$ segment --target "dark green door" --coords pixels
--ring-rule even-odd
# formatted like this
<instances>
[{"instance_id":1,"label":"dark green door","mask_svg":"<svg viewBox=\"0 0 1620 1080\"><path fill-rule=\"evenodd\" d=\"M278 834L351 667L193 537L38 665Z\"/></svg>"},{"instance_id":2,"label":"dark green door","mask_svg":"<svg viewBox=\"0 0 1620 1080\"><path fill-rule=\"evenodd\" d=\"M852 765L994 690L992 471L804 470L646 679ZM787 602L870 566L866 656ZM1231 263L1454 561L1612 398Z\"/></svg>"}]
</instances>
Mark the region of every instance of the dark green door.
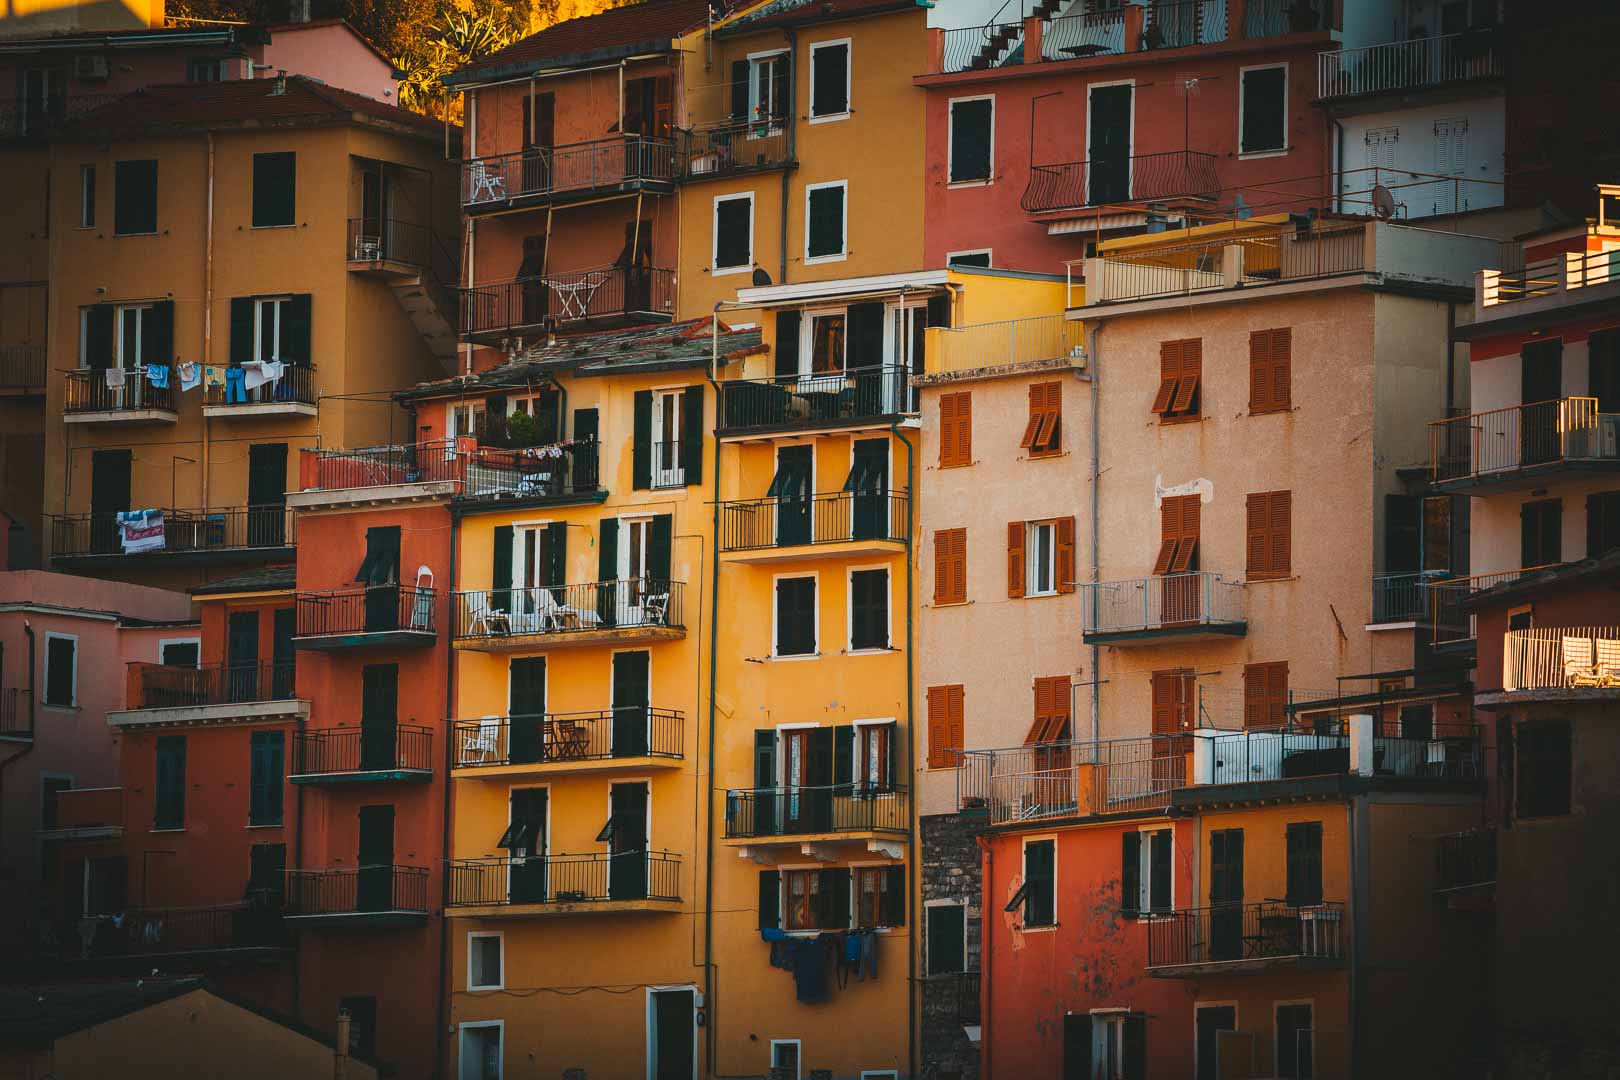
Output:
<instances>
[{"instance_id":1,"label":"dark green door","mask_svg":"<svg viewBox=\"0 0 1620 1080\"><path fill-rule=\"evenodd\" d=\"M396 768L398 664L393 664L365 665L362 670L362 707L359 769L363 771L381 771Z\"/></svg>"},{"instance_id":2,"label":"dark green door","mask_svg":"<svg viewBox=\"0 0 1620 1080\"><path fill-rule=\"evenodd\" d=\"M1219 1032L1236 1030L1236 1010L1233 1005L1199 1007L1196 1012L1196 1059L1195 1074L1196 1080L1217 1080L1221 1075L1218 1058Z\"/></svg>"},{"instance_id":3,"label":"dark green door","mask_svg":"<svg viewBox=\"0 0 1620 1080\"><path fill-rule=\"evenodd\" d=\"M1214 830L1211 834L1210 937L1210 959L1218 961L1242 959L1243 939L1243 829Z\"/></svg>"},{"instance_id":4,"label":"dark green door","mask_svg":"<svg viewBox=\"0 0 1620 1080\"><path fill-rule=\"evenodd\" d=\"M888 441L884 439L858 440L854 445L852 468L846 487L852 500L852 539L887 538Z\"/></svg>"},{"instance_id":5,"label":"dark green door","mask_svg":"<svg viewBox=\"0 0 1620 1080\"><path fill-rule=\"evenodd\" d=\"M776 746L777 736L775 729L760 729L755 732L755 790L752 803L751 835L764 836L776 834L779 815L777 810L781 797L777 788ZM747 819L748 807L738 806L734 811L741 816L738 825L747 831L750 823Z\"/></svg>"},{"instance_id":6,"label":"dark green door","mask_svg":"<svg viewBox=\"0 0 1620 1080\"><path fill-rule=\"evenodd\" d=\"M508 831L510 866L510 902L515 903L544 903L547 898L547 817L548 791L543 788L522 788L511 791L510 804L511 824Z\"/></svg>"},{"instance_id":7,"label":"dark green door","mask_svg":"<svg viewBox=\"0 0 1620 1080\"><path fill-rule=\"evenodd\" d=\"M90 552L94 554L115 554L121 550L117 514L131 509L131 484L132 450L96 450L92 455L90 506ZM75 537L64 550L77 549L80 542Z\"/></svg>"},{"instance_id":8,"label":"dark green door","mask_svg":"<svg viewBox=\"0 0 1620 1080\"><path fill-rule=\"evenodd\" d=\"M259 636L259 611L231 612L228 619L227 642L228 655L226 675L228 700L232 702L249 702L261 699L258 692Z\"/></svg>"},{"instance_id":9,"label":"dark green door","mask_svg":"<svg viewBox=\"0 0 1620 1080\"><path fill-rule=\"evenodd\" d=\"M813 448L807 444L778 447L776 476L767 495L777 499L777 532L775 540L778 547L808 543L812 540L812 492Z\"/></svg>"},{"instance_id":10,"label":"dark green door","mask_svg":"<svg viewBox=\"0 0 1620 1080\"><path fill-rule=\"evenodd\" d=\"M356 911L372 912L389 910L393 905L392 889L394 846L394 807L390 805L364 806L359 809L359 842L356 896Z\"/></svg>"},{"instance_id":11,"label":"dark green door","mask_svg":"<svg viewBox=\"0 0 1620 1080\"><path fill-rule=\"evenodd\" d=\"M649 652L626 652L614 654L612 661L612 756L617 757L634 757L647 755L649 747Z\"/></svg>"},{"instance_id":12,"label":"dark green door","mask_svg":"<svg viewBox=\"0 0 1620 1080\"><path fill-rule=\"evenodd\" d=\"M654 1052L656 1080L690 1080L694 1077L695 1015L693 991L688 989L657 991L653 993L656 1046Z\"/></svg>"},{"instance_id":13,"label":"dark green door","mask_svg":"<svg viewBox=\"0 0 1620 1080\"><path fill-rule=\"evenodd\" d=\"M283 443L250 445L249 450L247 544L251 547L278 547L287 545L285 495L287 480L287 445ZM229 544L229 532L223 542Z\"/></svg>"},{"instance_id":14,"label":"dark green door","mask_svg":"<svg viewBox=\"0 0 1620 1080\"><path fill-rule=\"evenodd\" d=\"M1089 97L1089 127L1088 202L1093 205L1127 200L1130 196L1131 164L1130 147L1134 88L1130 85L1112 85L1092 88Z\"/></svg>"},{"instance_id":15,"label":"dark green door","mask_svg":"<svg viewBox=\"0 0 1620 1080\"><path fill-rule=\"evenodd\" d=\"M388 526L367 529L367 552L358 579L366 586L364 628L365 632L384 632L398 629L400 617L400 564L401 526ZM346 622L342 629L346 630L351 628Z\"/></svg>"},{"instance_id":16,"label":"dark green door","mask_svg":"<svg viewBox=\"0 0 1620 1080\"><path fill-rule=\"evenodd\" d=\"M616 900L641 899L647 895L647 824L648 790L646 783L612 784L610 794L612 826L610 834L609 898Z\"/></svg>"},{"instance_id":17,"label":"dark green door","mask_svg":"<svg viewBox=\"0 0 1620 1080\"><path fill-rule=\"evenodd\" d=\"M1562 341L1556 339L1526 343L1522 352L1521 375L1521 420L1520 424L1521 466L1556 461L1563 451L1560 444L1562 429L1559 400L1562 395ZM1497 463L1485 461L1475 465L1489 467Z\"/></svg>"},{"instance_id":18,"label":"dark green door","mask_svg":"<svg viewBox=\"0 0 1620 1080\"><path fill-rule=\"evenodd\" d=\"M508 761L514 764L540 762L546 755L546 661L543 656L512 659L509 671L509 716ZM552 757L558 748L552 747Z\"/></svg>"}]
</instances>

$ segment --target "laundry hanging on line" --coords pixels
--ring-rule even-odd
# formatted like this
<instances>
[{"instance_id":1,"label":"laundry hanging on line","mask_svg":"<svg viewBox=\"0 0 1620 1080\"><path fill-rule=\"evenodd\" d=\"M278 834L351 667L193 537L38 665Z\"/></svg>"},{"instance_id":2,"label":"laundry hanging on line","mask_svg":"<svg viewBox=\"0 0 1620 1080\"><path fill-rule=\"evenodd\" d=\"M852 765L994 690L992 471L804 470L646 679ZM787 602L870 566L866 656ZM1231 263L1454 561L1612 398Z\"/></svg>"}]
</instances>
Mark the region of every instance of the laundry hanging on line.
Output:
<instances>
[{"instance_id":1,"label":"laundry hanging on line","mask_svg":"<svg viewBox=\"0 0 1620 1080\"><path fill-rule=\"evenodd\" d=\"M116 519L122 550L127 554L158 550L166 548L166 534L164 512L158 508L132 511L119 512Z\"/></svg>"}]
</instances>

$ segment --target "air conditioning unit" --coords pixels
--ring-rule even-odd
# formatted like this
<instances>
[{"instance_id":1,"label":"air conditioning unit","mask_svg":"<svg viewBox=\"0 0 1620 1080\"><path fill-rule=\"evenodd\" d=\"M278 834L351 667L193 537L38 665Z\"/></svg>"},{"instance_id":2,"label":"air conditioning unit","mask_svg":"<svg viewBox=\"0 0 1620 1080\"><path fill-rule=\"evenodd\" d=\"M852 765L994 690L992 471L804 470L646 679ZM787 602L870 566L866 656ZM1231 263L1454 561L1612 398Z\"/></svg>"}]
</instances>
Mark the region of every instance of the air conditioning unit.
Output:
<instances>
[{"instance_id":1,"label":"air conditioning unit","mask_svg":"<svg viewBox=\"0 0 1620 1080\"><path fill-rule=\"evenodd\" d=\"M107 57L99 55L83 55L75 57L74 63L74 77L81 80L106 80L109 76L109 67Z\"/></svg>"}]
</instances>

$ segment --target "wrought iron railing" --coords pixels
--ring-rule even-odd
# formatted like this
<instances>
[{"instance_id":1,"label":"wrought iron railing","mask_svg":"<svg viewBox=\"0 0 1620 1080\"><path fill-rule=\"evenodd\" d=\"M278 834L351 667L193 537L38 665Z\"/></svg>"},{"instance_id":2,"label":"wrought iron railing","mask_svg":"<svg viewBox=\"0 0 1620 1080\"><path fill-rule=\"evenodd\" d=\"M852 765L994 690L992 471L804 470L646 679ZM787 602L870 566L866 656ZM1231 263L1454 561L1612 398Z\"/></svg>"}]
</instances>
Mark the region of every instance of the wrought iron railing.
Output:
<instances>
[{"instance_id":1,"label":"wrought iron railing","mask_svg":"<svg viewBox=\"0 0 1620 1080\"><path fill-rule=\"evenodd\" d=\"M957 777L959 810L987 813L991 825L1167 808L1172 792L1189 785L1188 755L1192 748L1190 738L1178 736L1151 736L1142 738L1057 743L959 752L962 765Z\"/></svg>"},{"instance_id":2,"label":"wrought iron railing","mask_svg":"<svg viewBox=\"0 0 1620 1080\"><path fill-rule=\"evenodd\" d=\"M0 688L0 737L31 738L34 732L32 707L32 696L30 690L19 688Z\"/></svg>"},{"instance_id":3,"label":"wrought iron railing","mask_svg":"<svg viewBox=\"0 0 1620 1080\"><path fill-rule=\"evenodd\" d=\"M1476 79L1502 77L1503 61L1494 32L1475 31L1392 42L1352 49L1321 52L1318 56L1318 97L1322 99L1398 91Z\"/></svg>"},{"instance_id":4,"label":"wrought iron railing","mask_svg":"<svg viewBox=\"0 0 1620 1080\"><path fill-rule=\"evenodd\" d=\"M1494 474L1570 461L1620 461L1620 414L1599 412L1596 397L1567 397L1485 411L1430 422L1432 479L1442 481L1485 477Z\"/></svg>"},{"instance_id":5,"label":"wrought iron railing","mask_svg":"<svg viewBox=\"0 0 1620 1080\"><path fill-rule=\"evenodd\" d=\"M1043 25L1041 59L1049 61L1057 61L1101 55L1123 53L1125 48L1125 13L1122 6L1109 10L1096 11L1050 19Z\"/></svg>"},{"instance_id":6,"label":"wrought iron railing","mask_svg":"<svg viewBox=\"0 0 1620 1080\"><path fill-rule=\"evenodd\" d=\"M252 412L252 406L270 404L316 404L317 400L313 365L285 364L278 379L247 388L244 380L239 390L232 381L216 383L206 380L203 389L203 403L208 406L228 406L241 408L246 412Z\"/></svg>"},{"instance_id":7,"label":"wrought iron railing","mask_svg":"<svg viewBox=\"0 0 1620 1080\"><path fill-rule=\"evenodd\" d=\"M1620 688L1620 626L1553 626L1509 630L1504 635L1502 685L1504 691L1564 689L1577 687Z\"/></svg>"},{"instance_id":8,"label":"wrought iron railing","mask_svg":"<svg viewBox=\"0 0 1620 1080\"><path fill-rule=\"evenodd\" d=\"M469 335L497 334L554 323L563 326L635 316L666 319L673 314L675 291L675 270L649 266L606 266L586 270L554 273L461 288L460 330Z\"/></svg>"},{"instance_id":9,"label":"wrought iron railing","mask_svg":"<svg viewBox=\"0 0 1620 1080\"><path fill-rule=\"evenodd\" d=\"M1082 344L1081 324L1056 314L974 324L955 328L939 328L936 339L937 347L927 358L926 373L932 376L1073 359L1074 349Z\"/></svg>"},{"instance_id":10,"label":"wrought iron railing","mask_svg":"<svg viewBox=\"0 0 1620 1080\"><path fill-rule=\"evenodd\" d=\"M1024 28L1022 22L1004 22L943 31L943 52L940 69L944 74L1004 67L1021 60L1024 41Z\"/></svg>"},{"instance_id":11,"label":"wrought iron railing","mask_svg":"<svg viewBox=\"0 0 1620 1080\"><path fill-rule=\"evenodd\" d=\"M287 912L289 916L304 917L375 913L396 911L425 913L429 907L430 871L426 867L380 864L363 864L357 867L343 867L318 870L287 870Z\"/></svg>"},{"instance_id":12,"label":"wrought iron railing","mask_svg":"<svg viewBox=\"0 0 1620 1080\"><path fill-rule=\"evenodd\" d=\"M457 768L475 768L527 764L545 764L633 757L682 758L684 745L684 715L681 711L633 705L604 710L497 717L456 721L452 726Z\"/></svg>"},{"instance_id":13,"label":"wrought iron railing","mask_svg":"<svg viewBox=\"0 0 1620 1080\"><path fill-rule=\"evenodd\" d=\"M448 865L447 907L576 903L651 900L676 902L680 900L681 855L666 851L634 851L622 853L550 854L519 858L452 859Z\"/></svg>"},{"instance_id":14,"label":"wrought iron railing","mask_svg":"<svg viewBox=\"0 0 1620 1080\"><path fill-rule=\"evenodd\" d=\"M403 770L416 772L433 771L432 730L426 726L389 724L369 725L363 724L358 727L308 730L294 734L295 774L309 776Z\"/></svg>"},{"instance_id":15,"label":"wrought iron railing","mask_svg":"<svg viewBox=\"0 0 1620 1080\"><path fill-rule=\"evenodd\" d=\"M108 369L77 369L66 372L65 412L69 414L101 412L126 412L146 410L176 411L174 381L171 374L170 386L159 387L149 382L140 370ZM107 370L122 372L122 379L109 384Z\"/></svg>"},{"instance_id":16,"label":"wrought iron railing","mask_svg":"<svg viewBox=\"0 0 1620 1080\"><path fill-rule=\"evenodd\" d=\"M1348 726L1351 713L1373 713L1373 769L1379 775L1416 779L1475 781L1481 777L1482 744L1479 726L1469 721L1442 721L1429 716L1404 726L1398 712L1361 705L1325 708L1319 713L1297 712L1295 722L1282 727L1222 733L1210 738L1211 770L1206 779L1211 784L1247 783L1326 775L1347 775L1351 770L1352 742Z\"/></svg>"},{"instance_id":17,"label":"wrought iron railing","mask_svg":"<svg viewBox=\"0 0 1620 1080\"><path fill-rule=\"evenodd\" d=\"M476 439L450 437L416 443L345 449L306 449L300 453L300 490L337 490L447 481L460 482L464 479L466 460L479 451Z\"/></svg>"},{"instance_id":18,"label":"wrought iron railing","mask_svg":"<svg viewBox=\"0 0 1620 1080\"><path fill-rule=\"evenodd\" d=\"M431 635L436 633L437 596L432 589L396 584L385 584L324 591L300 591L296 598L297 635L301 637L317 637L364 633L408 631Z\"/></svg>"},{"instance_id":19,"label":"wrought iron railing","mask_svg":"<svg viewBox=\"0 0 1620 1080\"><path fill-rule=\"evenodd\" d=\"M1450 890L1468 888L1494 883L1497 876L1497 831L1493 828L1479 828L1440 836L1438 840L1438 890Z\"/></svg>"},{"instance_id":20,"label":"wrought iron railing","mask_svg":"<svg viewBox=\"0 0 1620 1080\"><path fill-rule=\"evenodd\" d=\"M111 94L53 94L45 98L0 100L0 138L36 137L48 134L68 122L77 119L94 110L119 99L123 95Z\"/></svg>"},{"instance_id":21,"label":"wrought iron railing","mask_svg":"<svg viewBox=\"0 0 1620 1080\"><path fill-rule=\"evenodd\" d=\"M288 660L219 663L192 667L144 662L128 663L127 709L183 708L292 699L295 692L295 662Z\"/></svg>"},{"instance_id":22,"label":"wrought iron railing","mask_svg":"<svg viewBox=\"0 0 1620 1080\"><path fill-rule=\"evenodd\" d=\"M1198 46L1225 42L1228 36L1227 0L1156 0L1145 9L1142 36L1142 47L1147 50Z\"/></svg>"},{"instance_id":23,"label":"wrought iron railing","mask_svg":"<svg viewBox=\"0 0 1620 1080\"><path fill-rule=\"evenodd\" d=\"M431 268L433 261L434 234L427 225L386 218L348 218L346 257L349 261L363 262L388 261L422 269Z\"/></svg>"},{"instance_id":24,"label":"wrought iron railing","mask_svg":"<svg viewBox=\"0 0 1620 1080\"><path fill-rule=\"evenodd\" d=\"M1148 969L1208 964L1292 959L1319 962L1342 962L1347 953L1349 931L1343 902L1327 901L1309 904L1291 904L1285 901L1219 904L1201 908L1181 909L1155 916L1148 924Z\"/></svg>"},{"instance_id":25,"label":"wrought iron railing","mask_svg":"<svg viewBox=\"0 0 1620 1080\"><path fill-rule=\"evenodd\" d=\"M683 134L682 156L683 176L701 179L780 167L791 162L786 121L781 118L761 118L749 120L730 120L695 128Z\"/></svg>"},{"instance_id":26,"label":"wrought iron railing","mask_svg":"<svg viewBox=\"0 0 1620 1080\"><path fill-rule=\"evenodd\" d=\"M44 345L22 344L0 345L0 389L25 389L44 386L47 378L46 349Z\"/></svg>"},{"instance_id":27,"label":"wrought iron railing","mask_svg":"<svg viewBox=\"0 0 1620 1080\"><path fill-rule=\"evenodd\" d=\"M127 554L131 557L159 559L163 557L293 547L296 540L296 516L284 505L193 509L158 508L162 516L162 545ZM52 554L56 557L75 557L97 555L125 555L123 537L116 512L96 512L83 514L49 515Z\"/></svg>"},{"instance_id":28,"label":"wrought iron railing","mask_svg":"<svg viewBox=\"0 0 1620 1080\"><path fill-rule=\"evenodd\" d=\"M1373 575L1372 584L1372 622L1376 624L1423 620L1430 610L1429 584L1442 579L1447 575L1439 572L1403 572Z\"/></svg>"},{"instance_id":29,"label":"wrought iron railing","mask_svg":"<svg viewBox=\"0 0 1620 1080\"><path fill-rule=\"evenodd\" d=\"M179 908L130 908L122 912L119 920L104 915L89 943L87 958L100 959L197 953L231 949L287 947L292 943L283 919L280 894L264 889L258 899L225 905Z\"/></svg>"},{"instance_id":30,"label":"wrought iron railing","mask_svg":"<svg viewBox=\"0 0 1620 1080\"><path fill-rule=\"evenodd\" d=\"M638 135L624 136L554 147L535 147L517 152L476 158L463 163L461 197L466 208L491 208L518 199L617 187L642 182L672 182L678 174L677 141Z\"/></svg>"},{"instance_id":31,"label":"wrought iron railing","mask_svg":"<svg viewBox=\"0 0 1620 1080\"><path fill-rule=\"evenodd\" d=\"M1080 585L1085 599L1082 618L1083 634L1096 634L1193 628L1201 626L1232 626L1246 622L1246 588L1243 582L1230 581L1215 573L1202 571Z\"/></svg>"},{"instance_id":32,"label":"wrought iron railing","mask_svg":"<svg viewBox=\"0 0 1620 1080\"><path fill-rule=\"evenodd\" d=\"M1271 37L1291 33L1313 32L1330 28L1331 0L1247 0L1244 11L1243 36L1248 39Z\"/></svg>"},{"instance_id":33,"label":"wrought iron railing","mask_svg":"<svg viewBox=\"0 0 1620 1080\"><path fill-rule=\"evenodd\" d=\"M1477 614L1464 609L1466 602L1478 593L1516 581L1527 574L1556 567L1557 563L1467 576L1451 577L1430 582L1427 586L1430 604L1427 621L1435 645L1446 645L1472 641L1476 638Z\"/></svg>"},{"instance_id":34,"label":"wrought iron railing","mask_svg":"<svg viewBox=\"0 0 1620 1080\"><path fill-rule=\"evenodd\" d=\"M877 365L836 371L750 380L731 380L721 383L719 428L722 432L764 428L809 428L878 419L907 411L910 401L907 370L900 365Z\"/></svg>"},{"instance_id":35,"label":"wrought iron railing","mask_svg":"<svg viewBox=\"0 0 1620 1080\"><path fill-rule=\"evenodd\" d=\"M600 491L599 456L600 443L593 440L518 449L498 449L480 445L471 453L463 455L448 471L460 470L460 495L465 498L498 498L507 496L529 498L559 498Z\"/></svg>"},{"instance_id":36,"label":"wrought iron railing","mask_svg":"<svg viewBox=\"0 0 1620 1080\"><path fill-rule=\"evenodd\" d=\"M1159 153L1047 165L1031 165L1030 178L1020 202L1023 209L1032 213L1115 203L1181 197L1211 199L1220 191L1214 155L1190 151L1172 151Z\"/></svg>"},{"instance_id":37,"label":"wrought iron railing","mask_svg":"<svg viewBox=\"0 0 1620 1080\"><path fill-rule=\"evenodd\" d=\"M647 628L684 628L683 582L648 578L638 578L569 585L456 592L456 639L486 639L535 634L563 634L595 630Z\"/></svg>"},{"instance_id":38,"label":"wrought iron railing","mask_svg":"<svg viewBox=\"0 0 1620 1080\"><path fill-rule=\"evenodd\" d=\"M732 501L721 503L720 551L744 551L802 545L868 540L904 542L910 533L910 495L902 491L853 492L843 491L811 495L806 498L769 498Z\"/></svg>"},{"instance_id":39,"label":"wrought iron railing","mask_svg":"<svg viewBox=\"0 0 1620 1080\"><path fill-rule=\"evenodd\" d=\"M910 825L906 788L862 783L727 790L726 798L725 836L743 838L857 832L904 833Z\"/></svg>"}]
</instances>

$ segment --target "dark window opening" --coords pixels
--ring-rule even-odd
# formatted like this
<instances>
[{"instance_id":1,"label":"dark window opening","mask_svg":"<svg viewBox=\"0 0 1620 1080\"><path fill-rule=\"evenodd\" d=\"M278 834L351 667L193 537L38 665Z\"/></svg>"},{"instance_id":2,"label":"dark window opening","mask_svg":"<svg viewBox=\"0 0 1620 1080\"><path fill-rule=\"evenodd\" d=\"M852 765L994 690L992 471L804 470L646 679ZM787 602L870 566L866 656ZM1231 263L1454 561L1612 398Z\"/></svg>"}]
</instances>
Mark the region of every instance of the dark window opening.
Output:
<instances>
[{"instance_id":1,"label":"dark window opening","mask_svg":"<svg viewBox=\"0 0 1620 1080\"><path fill-rule=\"evenodd\" d=\"M1567 721L1554 720L1525 723L1520 726L1515 739L1516 817L1531 818L1567 815L1571 811L1572 776L1571 729Z\"/></svg>"},{"instance_id":2,"label":"dark window opening","mask_svg":"<svg viewBox=\"0 0 1620 1080\"><path fill-rule=\"evenodd\" d=\"M1286 106L1287 68L1279 66L1248 70L1242 73L1242 111L1240 153L1248 153L1285 150L1287 145Z\"/></svg>"},{"instance_id":3,"label":"dark window opening","mask_svg":"<svg viewBox=\"0 0 1620 1080\"><path fill-rule=\"evenodd\" d=\"M992 151L993 143L993 100L988 98L953 102L950 106L950 146L949 179L952 183L991 180L993 173Z\"/></svg>"},{"instance_id":4,"label":"dark window opening","mask_svg":"<svg viewBox=\"0 0 1620 1080\"><path fill-rule=\"evenodd\" d=\"M154 160L131 160L115 162L114 235L135 235L156 233L158 229L158 162Z\"/></svg>"},{"instance_id":5,"label":"dark window opening","mask_svg":"<svg viewBox=\"0 0 1620 1080\"><path fill-rule=\"evenodd\" d=\"M296 224L296 152L278 152L274 153L258 153L253 155L252 223L255 228L290 226Z\"/></svg>"}]
</instances>

